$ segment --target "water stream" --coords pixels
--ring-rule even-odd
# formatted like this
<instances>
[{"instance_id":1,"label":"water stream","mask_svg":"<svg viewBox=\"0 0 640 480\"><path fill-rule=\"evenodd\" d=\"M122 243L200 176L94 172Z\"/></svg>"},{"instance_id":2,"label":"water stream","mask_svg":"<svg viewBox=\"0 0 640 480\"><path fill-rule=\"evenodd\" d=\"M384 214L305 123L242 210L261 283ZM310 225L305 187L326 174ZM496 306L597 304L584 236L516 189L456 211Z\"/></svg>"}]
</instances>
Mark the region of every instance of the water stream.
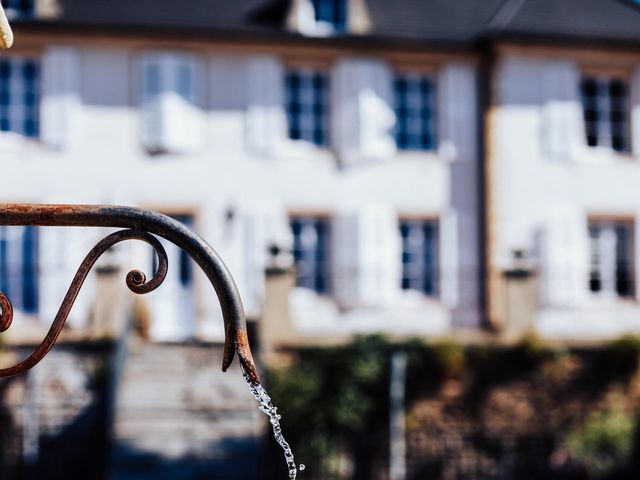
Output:
<instances>
[{"instance_id":1,"label":"water stream","mask_svg":"<svg viewBox=\"0 0 640 480\"><path fill-rule=\"evenodd\" d=\"M281 417L277 412L277 408L273 405L270 397L261 384L252 382L248 375L243 371L243 376L249 386L251 392L259 403L259 410L269 417L272 427L275 439L284 451L285 461L286 461L290 480L294 480L297 475L298 468L295 462L293 453L290 446L283 436L280 421ZM305 466L301 463L300 471L305 470Z\"/></svg>"}]
</instances>

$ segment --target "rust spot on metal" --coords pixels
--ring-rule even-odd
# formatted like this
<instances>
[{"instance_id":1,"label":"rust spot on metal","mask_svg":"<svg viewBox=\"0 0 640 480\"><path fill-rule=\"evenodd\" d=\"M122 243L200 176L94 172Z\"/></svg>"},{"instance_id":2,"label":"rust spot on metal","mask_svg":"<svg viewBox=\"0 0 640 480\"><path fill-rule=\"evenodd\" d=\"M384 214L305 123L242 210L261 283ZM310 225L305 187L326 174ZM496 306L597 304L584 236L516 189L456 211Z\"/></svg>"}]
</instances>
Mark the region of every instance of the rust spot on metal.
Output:
<instances>
[{"instance_id":1,"label":"rust spot on metal","mask_svg":"<svg viewBox=\"0 0 640 480\"><path fill-rule=\"evenodd\" d=\"M0 319L0 332L3 332L9 329L12 323L13 317L13 308L11 303L9 299L0 291L0 306L1 310Z\"/></svg>"}]
</instances>

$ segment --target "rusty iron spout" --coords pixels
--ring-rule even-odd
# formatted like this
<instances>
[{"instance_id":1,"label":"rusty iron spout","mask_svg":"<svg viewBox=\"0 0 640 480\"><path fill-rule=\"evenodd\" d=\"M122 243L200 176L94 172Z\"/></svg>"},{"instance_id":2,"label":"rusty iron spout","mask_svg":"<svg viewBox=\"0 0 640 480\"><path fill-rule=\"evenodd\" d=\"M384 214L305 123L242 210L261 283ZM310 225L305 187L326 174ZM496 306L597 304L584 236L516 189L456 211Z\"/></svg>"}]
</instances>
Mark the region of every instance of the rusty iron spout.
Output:
<instances>
[{"instance_id":1,"label":"rusty iron spout","mask_svg":"<svg viewBox=\"0 0 640 480\"><path fill-rule=\"evenodd\" d=\"M171 242L189 254L205 273L217 294L220 303L225 325L225 343L222 370L227 371L237 351L241 366L254 384L260 382L249 345L244 311L237 287L229 271L219 256L203 239L177 220L156 212L133 207L98 205L46 205L24 204L0 204L0 225L17 226L44 226L113 227L126 229L111 234L96 245L85 258L78 270L47 335L40 346L25 360L10 368L0 369L0 378L16 375L33 367L49 352L63 328L67 317L82 285L94 263L109 247L124 240L135 239L144 241L154 248L159 259L158 268L151 280L147 281L142 271L134 270L127 275L127 286L135 293L142 294L150 292L159 286L165 278L167 270L167 260L165 252L156 235ZM0 332L9 329L13 317L11 301L0 291Z\"/></svg>"}]
</instances>

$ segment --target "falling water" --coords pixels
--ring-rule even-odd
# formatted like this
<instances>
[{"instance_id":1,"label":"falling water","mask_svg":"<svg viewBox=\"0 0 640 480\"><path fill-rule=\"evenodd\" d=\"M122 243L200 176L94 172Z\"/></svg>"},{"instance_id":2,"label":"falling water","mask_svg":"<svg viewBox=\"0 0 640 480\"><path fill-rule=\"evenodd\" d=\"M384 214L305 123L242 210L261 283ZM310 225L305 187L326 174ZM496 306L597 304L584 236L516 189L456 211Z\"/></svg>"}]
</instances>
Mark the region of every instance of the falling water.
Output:
<instances>
[{"instance_id":1,"label":"falling water","mask_svg":"<svg viewBox=\"0 0 640 480\"><path fill-rule=\"evenodd\" d=\"M297 468L291 448L283 436L280 421L281 417L277 412L277 408L272 404L271 399L261 384L252 382L250 378L243 370L243 375L249 386L251 392L259 403L259 410L269 417L272 427L275 439L284 451L284 454L288 469L290 480L296 479L297 474ZM305 466L301 463L300 471L305 470Z\"/></svg>"}]
</instances>

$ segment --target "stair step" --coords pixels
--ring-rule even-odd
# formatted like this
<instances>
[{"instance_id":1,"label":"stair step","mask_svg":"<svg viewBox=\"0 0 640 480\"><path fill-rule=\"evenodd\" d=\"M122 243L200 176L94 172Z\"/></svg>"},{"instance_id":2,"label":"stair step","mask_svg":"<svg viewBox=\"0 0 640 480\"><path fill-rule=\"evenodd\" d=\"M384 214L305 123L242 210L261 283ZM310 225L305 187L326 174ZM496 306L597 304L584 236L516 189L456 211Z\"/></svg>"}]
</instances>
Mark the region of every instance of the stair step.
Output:
<instances>
[{"instance_id":1,"label":"stair step","mask_svg":"<svg viewBox=\"0 0 640 480\"><path fill-rule=\"evenodd\" d=\"M167 345L139 344L130 349L120 383L117 398L114 453L111 480L179 479L184 478L222 479L226 480L256 478L262 432L266 425L264 417L257 409L257 405L250 393L237 364L226 373L221 372L222 347L191 345Z\"/></svg>"}]
</instances>

